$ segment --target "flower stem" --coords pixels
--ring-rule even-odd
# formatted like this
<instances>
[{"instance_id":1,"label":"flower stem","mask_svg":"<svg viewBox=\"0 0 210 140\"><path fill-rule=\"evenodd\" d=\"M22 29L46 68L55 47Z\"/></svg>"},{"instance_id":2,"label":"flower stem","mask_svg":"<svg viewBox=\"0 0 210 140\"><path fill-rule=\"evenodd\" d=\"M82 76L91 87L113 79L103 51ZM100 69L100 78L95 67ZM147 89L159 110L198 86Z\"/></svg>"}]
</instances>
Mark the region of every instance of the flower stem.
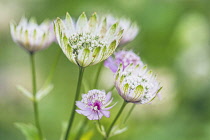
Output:
<instances>
[{"instance_id":1,"label":"flower stem","mask_svg":"<svg viewBox=\"0 0 210 140\"><path fill-rule=\"evenodd\" d=\"M62 49L61 51L60 47L57 53L56 57L53 64L52 65L48 76L45 82L43 87L44 87L48 86L51 82L53 78L55 71L56 68L59 60L62 53Z\"/></svg>"},{"instance_id":2,"label":"flower stem","mask_svg":"<svg viewBox=\"0 0 210 140\"><path fill-rule=\"evenodd\" d=\"M72 125L74 120L75 114L76 110L75 112L76 107L75 103L78 99L80 94L81 85L84 71L84 68L83 67L79 67L79 74L77 86L75 97L74 101L73 102L73 108L71 112L71 115L69 121L68 126L64 140L68 140L69 134L71 130Z\"/></svg>"},{"instance_id":3,"label":"flower stem","mask_svg":"<svg viewBox=\"0 0 210 140\"><path fill-rule=\"evenodd\" d=\"M113 91L115 89L115 85L114 85L109 89L107 90L109 91Z\"/></svg>"},{"instance_id":4,"label":"flower stem","mask_svg":"<svg viewBox=\"0 0 210 140\"><path fill-rule=\"evenodd\" d=\"M84 127L87 125L88 121L88 119L86 118L84 118L83 122L80 128L78 133L77 134L75 138L75 140L79 140L82 135ZM103 63L102 61L99 65L99 67L96 74L94 83L94 87L92 87L96 89L98 85L98 82L101 71L103 64ZM83 84L85 85L85 83ZM85 87L87 86L83 86Z\"/></svg>"},{"instance_id":5,"label":"flower stem","mask_svg":"<svg viewBox=\"0 0 210 140\"><path fill-rule=\"evenodd\" d=\"M126 117L125 118L123 123L125 124L128 119L130 116L132 112L136 105L137 104L133 104Z\"/></svg>"},{"instance_id":6,"label":"flower stem","mask_svg":"<svg viewBox=\"0 0 210 140\"><path fill-rule=\"evenodd\" d=\"M94 84L94 88L97 88L98 86L99 77L103 66L103 62L102 61L99 65L99 67L97 71Z\"/></svg>"},{"instance_id":7,"label":"flower stem","mask_svg":"<svg viewBox=\"0 0 210 140\"><path fill-rule=\"evenodd\" d=\"M31 66L32 74L32 78L33 94L34 99L33 102L34 114L35 120L35 124L37 128L39 135L40 140L43 140L43 135L42 133L40 124L39 119L38 104L36 98L36 91L37 93L36 89L37 91L36 86L36 78L35 65L34 54L32 53L30 53Z\"/></svg>"},{"instance_id":8,"label":"flower stem","mask_svg":"<svg viewBox=\"0 0 210 140\"><path fill-rule=\"evenodd\" d=\"M116 122L120 116L122 112L127 104L128 103L124 101L117 115L112 123L109 128L107 132L107 134L105 138L103 139L106 140L109 138L110 134L111 131Z\"/></svg>"}]
</instances>

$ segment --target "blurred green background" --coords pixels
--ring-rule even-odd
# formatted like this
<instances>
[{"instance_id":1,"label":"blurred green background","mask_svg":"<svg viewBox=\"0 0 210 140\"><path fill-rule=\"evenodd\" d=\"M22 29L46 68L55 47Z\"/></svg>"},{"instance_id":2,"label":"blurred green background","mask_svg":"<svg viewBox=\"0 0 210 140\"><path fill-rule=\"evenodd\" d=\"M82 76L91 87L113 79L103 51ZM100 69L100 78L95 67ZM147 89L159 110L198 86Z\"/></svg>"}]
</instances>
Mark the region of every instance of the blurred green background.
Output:
<instances>
[{"instance_id":1,"label":"blurred green background","mask_svg":"<svg viewBox=\"0 0 210 140\"><path fill-rule=\"evenodd\" d=\"M140 33L135 40L127 45L140 55L143 61L148 64L150 68L158 74L158 78L163 86L162 95L162 100L156 99L152 104L146 105L138 105L135 109L127 124L129 129L122 134L109 139L112 140L210 140L210 134L210 57L210 0L120 0L71 0L67 1L63 0L0 0L0 107L0 140L23 140L25 139L21 132L14 125L15 122L33 123L33 115L32 104L16 89L16 85L22 85L28 89L31 89L31 75L29 57L27 53L13 42L10 35L9 23L12 19L18 22L23 14L27 17L36 17L39 23L47 18L54 19L57 17L64 17L67 11L76 18L84 11L90 16L92 12L105 13L113 13L114 15L128 17L137 22L141 29ZM66 57L62 54L58 64L53 82L54 86L52 93L42 100L40 104L40 111L41 123L44 133L48 140L59 140L62 123L68 120L75 91L78 72L77 66L69 62ZM54 43L51 47L36 54L36 63L37 69L38 87L41 87L48 74L50 68L59 49L58 45ZM109 89L112 84L112 74L107 68L103 68L102 74L100 80L100 89ZM114 90L114 95L115 99L118 103L111 111L111 118L103 118L102 123L107 127L113 119L121 104L122 100ZM95 130L94 121L90 121L86 136L92 135L92 140L97 140L102 139L98 132L93 133ZM85 72L85 79L90 83L93 81L98 65L87 68ZM76 122L74 128L74 133L84 116L77 114Z\"/></svg>"}]
</instances>

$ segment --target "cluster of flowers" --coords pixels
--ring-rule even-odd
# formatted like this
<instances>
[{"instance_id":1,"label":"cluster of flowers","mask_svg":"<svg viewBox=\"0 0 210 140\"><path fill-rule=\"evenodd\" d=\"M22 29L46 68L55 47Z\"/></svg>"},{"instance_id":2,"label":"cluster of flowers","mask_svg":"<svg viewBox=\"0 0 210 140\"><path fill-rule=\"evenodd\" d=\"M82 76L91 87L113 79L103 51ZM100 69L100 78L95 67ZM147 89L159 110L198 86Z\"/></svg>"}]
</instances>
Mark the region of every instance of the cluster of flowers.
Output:
<instances>
[{"instance_id":1,"label":"cluster of flowers","mask_svg":"<svg viewBox=\"0 0 210 140\"><path fill-rule=\"evenodd\" d=\"M32 19L29 22L24 16L18 25L14 23L10 23L12 37L14 41L26 50L31 54L35 52L46 48L53 42L58 43L63 52L69 60L79 66L79 68L84 70L87 67L103 61L105 67L109 68L113 73L115 79L114 84L119 95L124 99L125 103L142 104L150 103L157 95L160 91L161 87L155 76L151 70L148 70L147 66L141 61L140 57L131 50L125 50L123 46L134 39L137 35L139 30L138 26L127 19L121 18L115 18L110 15L100 17L95 13L88 19L84 13L82 13L76 23L67 12L65 20L58 18L53 22L46 21L39 25ZM103 116L110 117L110 109L116 104L109 106L113 100L111 92L106 93L104 90L93 89L82 95L82 100L78 101L79 94L80 90L77 90L74 104L76 104L73 111L86 116L90 120L100 120ZM108 139L112 128L111 127L105 135L105 139ZM71 127L71 122L68 128L68 132ZM73 115L71 119L73 122L74 115ZM78 80L82 80L81 76ZM77 105L79 109L75 109ZM112 123L114 125L114 124L117 119ZM68 135L67 133L66 138L67 140ZM82 81L78 81L79 84ZM77 88L80 89L79 85Z\"/></svg>"}]
</instances>

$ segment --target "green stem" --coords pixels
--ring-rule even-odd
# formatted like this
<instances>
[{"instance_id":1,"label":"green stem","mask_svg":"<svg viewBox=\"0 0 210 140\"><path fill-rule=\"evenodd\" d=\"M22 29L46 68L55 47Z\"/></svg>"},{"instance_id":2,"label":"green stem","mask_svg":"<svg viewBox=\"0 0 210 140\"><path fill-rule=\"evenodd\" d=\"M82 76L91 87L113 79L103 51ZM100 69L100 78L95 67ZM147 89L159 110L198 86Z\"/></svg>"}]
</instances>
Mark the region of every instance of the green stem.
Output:
<instances>
[{"instance_id":1,"label":"green stem","mask_svg":"<svg viewBox=\"0 0 210 140\"><path fill-rule=\"evenodd\" d=\"M105 138L103 139L106 140L109 138L110 134L111 131L116 122L120 116L122 112L127 104L128 103L124 101L117 115L112 123L109 128L107 132L107 134Z\"/></svg>"},{"instance_id":2,"label":"green stem","mask_svg":"<svg viewBox=\"0 0 210 140\"><path fill-rule=\"evenodd\" d=\"M99 77L103 66L103 62L102 61L99 65L99 67L97 71L94 84L94 88L97 88L98 86Z\"/></svg>"},{"instance_id":3,"label":"green stem","mask_svg":"<svg viewBox=\"0 0 210 140\"><path fill-rule=\"evenodd\" d=\"M125 124L128 119L130 116L132 112L136 105L137 104L133 104L126 117L125 118L125 119L123 123Z\"/></svg>"},{"instance_id":4,"label":"green stem","mask_svg":"<svg viewBox=\"0 0 210 140\"><path fill-rule=\"evenodd\" d=\"M77 86L75 97L74 101L73 102L73 108L71 112L71 115L69 121L68 126L64 140L68 140L69 134L71 130L72 125L74 120L75 114L76 110L75 112L76 107L75 103L79 98L81 86L83 76L84 70L84 68L83 67L79 67L79 74Z\"/></svg>"},{"instance_id":5,"label":"green stem","mask_svg":"<svg viewBox=\"0 0 210 140\"><path fill-rule=\"evenodd\" d=\"M79 132L77 134L75 138L75 140L79 140L82 135L84 127L85 126L87 125L88 121L88 119L86 118L84 118L83 122L80 128L79 127ZM96 74L94 83L94 87L92 87L96 89L98 85L98 82L101 71L103 64L103 63L102 61L99 65L99 67ZM85 87L86 83L83 83L83 84L86 89L86 86ZM84 90L86 91L88 90Z\"/></svg>"},{"instance_id":6,"label":"green stem","mask_svg":"<svg viewBox=\"0 0 210 140\"><path fill-rule=\"evenodd\" d=\"M102 131L102 127L100 121L100 119L99 119L98 120L98 123L100 131ZM99 115L98 113L98 117L99 118Z\"/></svg>"},{"instance_id":7,"label":"green stem","mask_svg":"<svg viewBox=\"0 0 210 140\"><path fill-rule=\"evenodd\" d=\"M34 99L33 102L34 114L35 120L35 124L37 128L39 135L40 140L43 140L43 135L42 133L40 124L39 120L39 116L38 105L36 98L36 91L37 93L36 89L37 91L36 86L36 79L35 64L34 55L32 52L30 55L31 64L32 76L33 95Z\"/></svg>"},{"instance_id":8,"label":"green stem","mask_svg":"<svg viewBox=\"0 0 210 140\"><path fill-rule=\"evenodd\" d=\"M48 86L51 82L55 72L55 70L57 66L59 60L62 53L62 49L61 51L60 47L57 53L56 57L53 64L52 65L48 76L45 82L43 87L44 87Z\"/></svg>"},{"instance_id":9,"label":"green stem","mask_svg":"<svg viewBox=\"0 0 210 140\"><path fill-rule=\"evenodd\" d=\"M115 85L114 85L109 89L107 90L109 91L113 91L115 89Z\"/></svg>"}]
</instances>

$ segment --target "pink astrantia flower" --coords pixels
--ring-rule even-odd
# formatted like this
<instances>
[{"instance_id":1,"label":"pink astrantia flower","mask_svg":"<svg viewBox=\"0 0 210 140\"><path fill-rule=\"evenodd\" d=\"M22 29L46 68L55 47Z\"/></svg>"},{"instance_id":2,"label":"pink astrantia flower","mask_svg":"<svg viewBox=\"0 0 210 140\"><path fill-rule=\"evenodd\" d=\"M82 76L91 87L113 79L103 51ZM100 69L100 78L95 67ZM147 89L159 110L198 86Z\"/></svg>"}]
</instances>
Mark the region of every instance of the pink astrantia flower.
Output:
<instances>
[{"instance_id":1,"label":"pink astrantia flower","mask_svg":"<svg viewBox=\"0 0 210 140\"><path fill-rule=\"evenodd\" d=\"M138 65L143 66L143 63L138 55L137 55L132 51L125 51L124 50L114 53L114 57L112 57L112 56L107 59L104 63L104 65L108 68L114 73L117 71L119 65L122 64L124 70L129 64L133 63L132 64L136 65L140 64Z\"/></svg>"},{"instance_id":2,"label":"pink astrantia flower","mask_svg":"<svg viewBox=\"0 0 210 140\"><path fill-rule=\"evenodd\" d=\"M82 96L82 100L76 102L76 106L82 110L76 110L76 112L85 116L90 120L98 120L102 118L102 116L109 117L110 117L110 111L107 111L112 108L115 104L113 106L109 107L107 107L112 101L113 99L110 92L106 94L105 91L98 90L96 89L92 89L94 90L90 90L87 94L83 94Z\"/></svg>"}]
</instances>

